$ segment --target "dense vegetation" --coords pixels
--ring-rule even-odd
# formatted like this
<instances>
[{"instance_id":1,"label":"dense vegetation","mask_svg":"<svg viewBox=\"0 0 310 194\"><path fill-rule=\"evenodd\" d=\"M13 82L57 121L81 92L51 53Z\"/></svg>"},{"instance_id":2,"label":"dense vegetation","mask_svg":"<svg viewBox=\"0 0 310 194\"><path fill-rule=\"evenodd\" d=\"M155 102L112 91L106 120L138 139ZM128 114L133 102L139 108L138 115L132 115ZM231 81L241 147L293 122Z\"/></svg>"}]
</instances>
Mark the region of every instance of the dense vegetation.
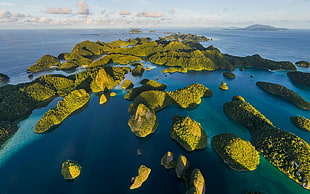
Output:
<instances>
[{"instance_id":1,"label":"dense vegetation","mask_svg":"<svg viewBox=\"0 0 310 194\"><path fill-rule=\"evenodd\" d=\"M310 73L297 71L295 72L288 72L287 74L291 81L295 82L299 84L307 87L310 88Z\"/></svg>"},{"instance_id":2,"label":"dense vegetation","mask_svg":"<svg viewBox=\"0 0 310 194\"><path fill-rule=\"evenodd\" d=\"M63 100L58 102L55 108L52 109L45 113L44 115L37 123L34 130L37 133L42 133L46 132L52 128L53 127L62 123L64 119L65 119L75 111L81 108L89 101L90 97L90 95L83 89L79 89L81 90L75 90L70 93L66 96L65 96Z\"/></svg>"},{"instance_id":3,"label":"dense vegetation","mask_svg":"<svg viewBox=\"0 0 310 194\"><path fill-rule=\"evenodd\" d=\"M199 149L204 149L207 145L207 136L204 130L200 124L196 121L187 116L188 117L184 117L176 115L173 119L173 123L170 135L172 139L176 140L179 144L182 147L188 151L193 151Z\"/></svg>"},{"instance_id":4,"label":"dense vegetation","mask_svg":"<svg viewBox=\"0 0 310 194\"><path fill-rule=\"evenodd\" d=\"M293 91L279 84L277 84L266 82L256 82L257 87L258 86L265 91L272 94L280 97L290 102L296 106L303 109L310 110L310 103Z\"/></svg>"},{"instance_id":5,"label":"dense vegetation","mask_svg":"<svg viewBox=\"0 0 310 194\"><path fill-rule=\"evenodd\" d=\"M251 144L250 142L244 140L237 136L233 134L220 134L213 137L212 140L211 144L213 148L220 157L233 169L239 171L252 171L256 169L260 162L260 158L258 153L255 149Z\"/></svg>"},{"instance_id":6,"label":"dense vegetation","mask_svg":"<svg viewBox=\"0 0 310 194\"><path fill-rule=\"evenodd\" d=\"M151 172L151 169L147 167L144 165L140 165L139 169L138 170L138 175L135 177L134 177L132 185L131 184L130 189L135 189L141 187L143 183L147 180Z\"/></svg>"},{"instance_id":7,"label":"dense vegetation","mask_svg":"<svg viewBox=\"0 0 310 194\"><path fill-rule=\"evenodd\" d=\"M292 122L294 124L299 128L305 131L310 132L310 119L300 116L292 116L290 119Z\"/></svg>"},{"instance_id":8,"label":"dense vegetation","mask_svg":"<svg viewBox=\"0 0 310 194\"><path fill-rule=\"evenodd\" d=\"M294 134L283 131L275 127L267 118L241 97L234 97L232 101L224 104L224 111L229 117L241 124L249 130L251 134L251 142L260 153L264 157L272 164L289 177L307 189L310 189L309 180L310 182L310 145L302 139Z\"/></svg>"},{"instance_id":9,"label":"dense vegetation","mask_svg":"<svg viewBox=\"0 0 310 194\"><path fill-rule=\"evenodd\" d=\"M0 148L2 144L3 144L16 132L18 128L16 124L9 122L4 121L0 121Z\"/></svg>"}]
</instances>

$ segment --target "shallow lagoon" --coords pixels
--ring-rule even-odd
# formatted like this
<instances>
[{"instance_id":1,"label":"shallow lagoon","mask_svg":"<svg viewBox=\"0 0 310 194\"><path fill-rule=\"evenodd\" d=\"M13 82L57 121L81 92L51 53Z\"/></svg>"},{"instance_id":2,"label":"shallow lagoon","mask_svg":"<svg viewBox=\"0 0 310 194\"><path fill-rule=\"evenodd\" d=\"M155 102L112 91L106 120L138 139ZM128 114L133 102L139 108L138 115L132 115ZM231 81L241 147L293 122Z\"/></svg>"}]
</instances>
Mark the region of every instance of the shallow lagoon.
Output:
<instances>
[{"instance_id":1,"label":"shallow lagoon","mask_svg":"<svg viewBox=\"0 0 310 194\"><path fill-rule=\"evenodd\" d=\"M131 132L127 124L129 117L127 109L130 102L123 99L124 92L117 87L114 91L119 95L112 97L104 107L99 105L99 97L93 95L90 102L83 112L70 117L57 129L51 133L43 135L32 134L32 128L41 115L56 104L57 98L49 106L34 111L31 116L20 124L21 128L11 140L0 152L0 193L160 193L184 193L183 184L177 180L173 171L168 171L160 166L160 158L169 150L176 155L185 154L189 159L193 168L199 168L205 177L207 186L207 193L244 193L248 190L255 190L267 193L310 193L288 178L262 158L261 163L257 170L253 172L236 172L232 170L215 154L210 145L211 138L217 134L227 132L234 133L245 139L249 140L250 136L247 130L228 118L223 111L223 104L231 99L235 95L241 95L281 129L292 132L310 142L309 134L298 129L290 122L289 117L293 115L303 115L310 118L309 111L302 110L289 103L262 91L255 85L255 81L267 81L280 83L297 92L310 102L310 90L295 85L290 82L284 71L274 72L256 69L235 70L236 79L230 80L222 76L223 71L209 72L192 72L185 74L175 73L166 77L161 73L162 67L156 67L149 72L145 72L143 78L136 78L126 77L137 83L144 78L156 79L168 85L167 90L174 90L196 82L201 83L213 90L213 96L209 98L204 98L202 102L196 109L186 110L171 106L157 113L159 121L159 127L156 133L145 139L136 138ZM202 124L208 136L209 144L205 150L189 153L180 148L176 142L170 139L169 135L172 119L175 114L188 115ZM75 182L69 183L63 180L60 171L61 163L68 159L72 159L76 161L83 167L81 175ZM135 176L140 164L144 164L152 169L149 179L141 188L131 191L129 189L131 176ZM223 91L217 88L223 80L231 88L227 91ZM217 44L224 44L223 37L213 41ZM137 147L142 150L142 156L137 156L136 151ZM257 52L263 56L269 53L261 53L259 48ZM290 57L280 60L296 60ZM258 38L252 37L248 44ZM275 48L274 52L279 54L279 48ZM301 68L306 72L310 69ZM228 43L227 49L233 43ZM230 34L226 30L223 34ZM86 34L84 39L89 39ZM195 33L195 29L189 32Z\"/></svg>"}]
</instances>

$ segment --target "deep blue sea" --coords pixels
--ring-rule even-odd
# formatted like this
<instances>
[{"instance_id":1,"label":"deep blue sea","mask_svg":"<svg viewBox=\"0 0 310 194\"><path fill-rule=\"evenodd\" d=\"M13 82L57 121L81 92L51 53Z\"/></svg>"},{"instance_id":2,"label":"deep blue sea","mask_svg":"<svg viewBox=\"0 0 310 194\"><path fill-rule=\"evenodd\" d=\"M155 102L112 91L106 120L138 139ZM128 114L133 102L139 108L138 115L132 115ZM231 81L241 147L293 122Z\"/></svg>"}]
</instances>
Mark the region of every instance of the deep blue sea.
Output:
<instances>
[{"instance_id":1,"label":"deep blue sea","mask_svg":"<svg viewBox=\"0 0 310 194\"><path fill-rule=\"evenodd\" d=\"M84 111L69 117L53 132L42 135L34 134L33 129L34 125L47 110L55 106L60 97L56 99L46 107L36 110L26 119L20 122L18 131L0 150L0 194L63 194L82 194L143 193L148 194L185 193L185 189L181 181L177 179L174 170L167 171L160 164L161 157L168 151L172 151L176 157L180 154L187 156L193 169L198 167L202 172L206 181L206 189L208 194L242 194L249 190L259 191L268 194L306 194L310 193L278 170L262 157L258 169L252 172L237 172L230 169L216 154L210 146L212 137L221 133L234 133L247 140L251 139L248 130L228 118L223 111L223 104L236 95L241 95L281 129L295 134L310 143L310 134L297 129L290 121L290 116L301 115L310 118L310 112L302 110L287 102L264 92L254 85L256 81L267 81L281 84L295 91L310 102L310 89L293 84L286 75L286 71L271 71L259 69L247 68L244 72L237 69L233 71L237 77L233 80L229 80L222 76L223 71L207 72L190 72L186 74L175 73L166 77L161 72L162 68L148 62L143 62L145 66L153 68L150 72L145 72L141 79L127 75L126 78L131 80L137 85L142 78L156 79L168 86L167 90L174 90L195 83L201 83L213 90L213 96L202 100L201 104L195 109L182 109L171 106L157 113L159 125L156 133L144 139L137 138L131 132L127 124L129 117L127 110L130 103L122 98L125 93L119 86L112 90L118 94L103 106L99 105L99 97L94 95ZM0 73L4 73L10 76L12 84L30 81L26 72L27 67L33 64L43 55L50 54L55 56L63 52L70 52L75 44L85 40L109 42L119 39L125 40L138 37L150 37L154 39L166 35L162 32L177 32L204 35L214 40L202 44L206 47L212 45L218 48L224 53L240 56L259 54L263 57L274 60L295 62L301 60L310 61L310 30L293 30L270 32L256 32L193 28L185 29L161 29L154 33L145 32L138 34L130 34L128 29L39 30L0 30ZM172 117L177 114L189 116L201 123L208 136L209 143L206 149L193 152L186 152L174 141L170 139L170 130L172 123ZM80 176L75 182L66 182L61 175L61 163L68 159L76 160L83 168ZM149 179L138 190L128 190L131 183L131 177L136 176L137 170L142 163L152 169ZM218 87L223 80L231 88L227 91L218 90ZM310 72L310 68L299 68L300 71ZM136 154L136 149L141 149L142 157ZM62 73L56 71L48 73ZM38 73L35 77L42 75Z\"/></svg>"}]
</instances>

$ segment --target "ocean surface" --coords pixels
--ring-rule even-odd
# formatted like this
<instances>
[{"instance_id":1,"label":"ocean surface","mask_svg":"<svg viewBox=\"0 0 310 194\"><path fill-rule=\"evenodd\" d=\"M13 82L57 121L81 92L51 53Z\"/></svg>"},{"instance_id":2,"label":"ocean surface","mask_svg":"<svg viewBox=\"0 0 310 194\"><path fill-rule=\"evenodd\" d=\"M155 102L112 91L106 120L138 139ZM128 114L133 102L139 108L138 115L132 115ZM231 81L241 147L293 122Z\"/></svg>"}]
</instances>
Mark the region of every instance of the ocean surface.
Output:
<instances>
[{"instance_id":1,"label":"ocean surface","mask_svg":"<svg viewBox=\"0 0 310 194\"><path fill-rule=\"evenodd\" d=\"M199 168L205 177L207 194L240 194L250 190L260 191L266 194L306 194L310 193L278 170L262 157L258 169L252 172L237 172L229 168L216 154L210 145L212 137L221 133L234 133L245 139L250 140L249 131L230 119L223 113L223 104L236 95L242 96L282 130L292 132L310 143L310 134L296 128L290 121L290 116L301 115L310 118L310 112L300 109L281 99L273 96L261 90L255 85L255 81L267 81L281 84L295 91L310 102L310 89L292 83L286 75L287 71L271 71L252 68L247 68L244 72L237 69L233 71L237 77L232 81L222 76L223 71L207 72L190 72L186 74L175 73L166 77L161 72L163 68L148 62L143 61L146 67L152 67L151 71L145 72L142 78L125 75L138 86L140 81L145 78L156 79L160 82L168 85L168 91L184 87L193 83L202 83L213 91L213 96L202 100L201 104L195 109L182 109L171 106L157 113L159 125L156 133L144 139L135 137L131 132L127 124L129 117L127 110L130 103L123 99L125 92L118 86L112 90L118 94L103 106L99 105L99 96L92 95L91 101L83 111L68 118L53 132L42 135L35 134L32 129L36 123L45 112L56 105L58 98L51 102L48 106L36 110L26 119L20 122L18 131L0 150L0 194L46 194L65 193L69 194L130 193L164 194L185 193L184 183L177 179L174 170L167 171L160 164L161 157L168 151L172 151L177 158L180 153L188 157L192 168ZM151 34L148 29L139 34L130 34L128 29L39 30L0 30L0 72L9 75L11 79L10 84L15 84L31 81L26 73L26 69L42 56L48 53L55 56L63 52L70 52L75 44L85 40L109 42L119 39L125 40L138 37L150 37L154 39L165 36L164 32L177 32L204 35L213 39L213 41L201 43L206 47L212 45L218 48L224 53L239 56L258 54L265 58L280 61L290 61L294 63L300 60L310 61L310 30L293 30L270 32L256 32L193 28L185 29L161 29ZM201 123L207 134L209 142L207 148L201 151L187 152L180 147L176 142L170 139L170 131L172 123L172 117L177 114L191 117ZM66 182L60 173L61 163L68 159L76 160L83 168L80 176L75 182ZM131 183L131 177L136 176L137 170L142 163L152 169L149 179L138 190L128 190ZM231 88L227 91L218 90L218 87L223 80ZM310 68L297 68L302 71L310 73ZM142 156L137 156L136 149L142 150ZM58 70L50 73L63 73ZM35 74L35 78L43 74Z\"/></svg>"}]
</instances>

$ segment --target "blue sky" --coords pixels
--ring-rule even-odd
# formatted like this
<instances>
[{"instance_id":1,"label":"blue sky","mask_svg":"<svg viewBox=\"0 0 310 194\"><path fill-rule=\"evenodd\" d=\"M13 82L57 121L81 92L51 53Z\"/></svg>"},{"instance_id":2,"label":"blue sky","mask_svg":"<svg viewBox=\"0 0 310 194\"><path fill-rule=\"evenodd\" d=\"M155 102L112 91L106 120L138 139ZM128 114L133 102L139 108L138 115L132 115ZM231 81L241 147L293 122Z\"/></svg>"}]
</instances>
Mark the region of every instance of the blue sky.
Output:
<instances>
[{"instance_id":1,"label":"blue sky","mask_svg":"<svg viewBox=\"0 0 310 194\"><path fill-rule=\"evenodd\" d=\"M160 27L242 27L254 24L263 24L272 25L277 27L296 28L310 28L310 0L211 0L108 0L55 0L51 1L33 0L0 0L0 28L87 28L102 28L106 27L113 28L141 28L145 27L149 28Z\"/></svg>"}]
</instances>

